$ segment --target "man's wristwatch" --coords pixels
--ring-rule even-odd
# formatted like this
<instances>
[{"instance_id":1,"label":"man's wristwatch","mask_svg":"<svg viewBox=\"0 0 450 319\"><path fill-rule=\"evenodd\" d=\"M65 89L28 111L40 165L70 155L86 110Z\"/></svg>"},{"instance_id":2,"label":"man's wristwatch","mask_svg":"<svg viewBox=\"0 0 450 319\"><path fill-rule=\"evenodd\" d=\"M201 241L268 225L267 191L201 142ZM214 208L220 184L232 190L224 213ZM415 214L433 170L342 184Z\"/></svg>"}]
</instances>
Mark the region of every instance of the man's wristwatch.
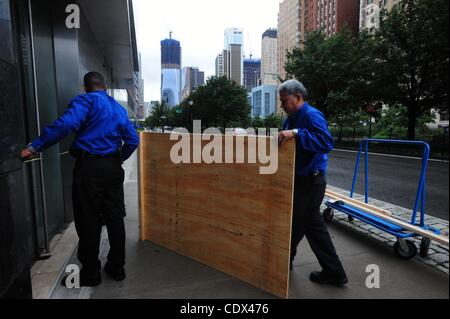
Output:
<instances>
[{"instance_id":1,"label":"man's wristwatch","mask_svg":"<svg viewBox=\"0 0 450 319\"><path fill-rule=\"evenodd\" d=\"M293 129L292 131L294 135L294 137L297 137L299 132L299 130L297 129Z\"/></svg>"},{"instance_id":2,"label":"man's wristwatch","mask_svg":"<svg viewBox=\"0 0 450 319\"><path fill-rule=\"evenodd\" d=\"M36 154L39 152L30 144L32 143L28 144L27 148L31 153Z\"/></svg>"}]
</instances>

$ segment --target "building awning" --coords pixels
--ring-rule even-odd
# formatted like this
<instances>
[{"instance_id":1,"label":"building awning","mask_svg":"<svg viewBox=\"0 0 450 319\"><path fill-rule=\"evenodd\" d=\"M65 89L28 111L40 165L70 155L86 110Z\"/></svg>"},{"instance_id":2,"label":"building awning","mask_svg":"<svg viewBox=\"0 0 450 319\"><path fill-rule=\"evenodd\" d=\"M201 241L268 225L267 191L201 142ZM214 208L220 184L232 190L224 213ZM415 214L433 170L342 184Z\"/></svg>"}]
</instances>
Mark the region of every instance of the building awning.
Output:
<instances>
[{"instance_id":1,"label":"building awning","mask_svg":"<svg viewBox=\"0 0 450 319\"><path fill-rule=\"evenodd\" d=\"M133 11L132 0L78 0L80 6L99 45L112 69L112 88L119 89L126 89L133 86L133 76L134 72L139 70L138 56L137 51L135 27Z\"/></svg>"}]
</instances>

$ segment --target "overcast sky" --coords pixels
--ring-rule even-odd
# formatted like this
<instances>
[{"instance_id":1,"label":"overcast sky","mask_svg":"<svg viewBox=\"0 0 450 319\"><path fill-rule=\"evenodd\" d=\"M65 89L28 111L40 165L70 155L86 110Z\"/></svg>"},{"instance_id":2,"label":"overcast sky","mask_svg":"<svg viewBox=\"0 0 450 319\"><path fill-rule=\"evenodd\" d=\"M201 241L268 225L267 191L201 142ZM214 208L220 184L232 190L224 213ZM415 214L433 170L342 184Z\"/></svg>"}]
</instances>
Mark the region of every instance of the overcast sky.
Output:
<instances>
[{"instance_id":1,"label":"overcast sky","mask_svg":"<svg viewBox=\"0 0 450 319\"><path fill-rule=\"evenodd\" d=\"M223 34L225 29L229 27L239 27L244 29L244 51L247 57L252 52L254 58L261 58L261 35L267 28L276 28L278 9L280 0L133 0L137 35L138 49L142 55L142 63L143 77L145 81L145 101L160 100L160 41L169 36L169 31L173 31L173 38L181 42L182 52L182 67L189 66L196 66L206 73L207 77L215 74L215 59L217 55L223 48Z\"/></svg>"}]
</instances>

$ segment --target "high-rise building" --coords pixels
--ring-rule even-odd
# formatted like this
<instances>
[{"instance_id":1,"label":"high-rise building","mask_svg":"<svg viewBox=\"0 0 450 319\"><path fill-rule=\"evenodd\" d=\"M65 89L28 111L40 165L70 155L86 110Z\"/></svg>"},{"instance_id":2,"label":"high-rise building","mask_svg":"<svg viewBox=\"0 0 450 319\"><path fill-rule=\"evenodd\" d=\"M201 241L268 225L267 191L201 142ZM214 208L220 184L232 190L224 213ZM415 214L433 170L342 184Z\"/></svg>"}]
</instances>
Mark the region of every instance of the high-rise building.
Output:
<instances>
[{"instance_id":1,"label":"high-rise building","mask_svg":"<svg viewBox=\"0 0 450 319\"><path fill-rule=\"evenodd\" d=\"M383 10L391 11L395 4L396 4L401 0L360 0L359 26L359 30L368 29L375 29L379 28L382 9Z\"/></svg>"},{"instance_id":2,"label":"high-rise building","mask_svg":"<svg viewBox=\"0 0 450 319\"><path fill-rule=\"evenodd\" d=\"M199 87L203 85L204 85L205 77L205 73L199 70L199 68L195 67L184 67L183 69L182 84L182 99L186 98L190 93L194 91Z\"/></svg>"},{"instance_id":3,"label":"high-rise building","mask_svg":"<svg viewBox=\"0 0 450 319\"><path fill-rule=\"evenodd\" d=\"M224 32L224 50L222 54L223 75L229 79L234 81L240 85L244 84L243 83L243 43L244 45L243 36L243 30L240 28L227 28Z\"/></svg>"},{"instance_id":4,"label":"high-rise building","mask_svg":"<svg viewBox=\"0 0 450 319\"><path fill-rule=\"evenodd\" d=\"M277 59L278 75L284 80L287 76L285 69L285 65L287 61L287 53L292 51L295 48L300 46L304 38L302 13L303 11L302 7L305 0L285 0L280 3L278 16L277 53Z\"/></svg>"},{"instance_id":5,"label":"high-rise building","mask_svg":"<svg viewBox=\"0 0 450 319\"><path fill-rule=\"evenodd\" d=\"M261 57L261 80L262 84L277 85L278 81L277 54L278 43L277 36L277 29L269 29L264 32L262 36Z\"/></svg>"},{"instance_id":6,"label":"high-rise building","mask_svg":"<svg viewBox=\"0 0 450 319\"><path fill-rule=\"evenodd\" d=\"M215 65L215 75L218 77L224 76L224 55L222 51L216 58Z\"/></svg>"},{"instance_id":7,"label":"high-rise building","mask_svg":"<svg viewBox=\"0 0 450 319\"><path fill-rule=\"evenodd\" d=\"M227 28L224 32L224 50L229 50L229 46L232 44L238 44L242 46L244 45L243 34L243 30L244 29L232 27L234 28Z\"/></svg>"},{"instance_id":8,"label":"high-rise building","mask_svg":"<svg viewBox=\"0 0 450 319\"><path fill-rule=\"evenodd\" d=\"M243 86L247 88L247 92L251 92L253 88L254 88L260 85L261 79L261 60L259 59L255 59L249 58L251 59L244 59L244 79Z\"/></svg>"},{"instance_id":9,"label":"high-rise building","mask_svg":"<svg viewBox=\"0 0 450 319\"><path fill-rule=\"evenodd\" d=\"M252 108L252 117L257 117L264 118L276 112L277 90L277 85L262 85L253 89L249 98Z\"/></svg>"},{"instance_id":10,"label":"high-rise building","mask_svg":"<svg viewBox=\"0 0 450 319\"><path fill-rule=\"evenodd\" d=\"M321 30L326 36L330 36L342 30L346 26L351 30L353 34L357 34L359 29L359 0L304 0L304 19L305 31L306 33L317 30Z\"/></svg>"},{"instance_id":11,"label":"high-rise building","mask_svg":"<svg viewBox=\"0 0 450 319\"><path fill-rule=\"evenodd\" d=\"M142 62L141 55L139 52L139 70L140 71L136 72L138 85L137 90L137 101L138 105L137 118L140 119L145 119L144 114L145 105L144 98L144 81L142 77Z\"/></svg>"},{"instance_id":12,"label":"high-rise building","mask_svg":"<svg viewBox=\"0 0 450 319\"><path fill-rule=\"evenodd\" d=\"M306 37L308 33L317 30L322 30L326 36L330 36L340 31L346 26L351 30L353 34L357 34L359 27L359 0L285 0L280 3L278 18L278 33L277 37L278 41L278 74L282 79L286 79L285 65L287 61L286 56L288 52L292 52L294 48L298 47L302 48Z\"/></svg>"},{"instance_id":13,"label":"high-rise building","mask_svg":"<svg viewBox=\"0 0 450 319\"><path fill-rule=\"evenodd\" d=\"M169 38L161 41L161 100L165 102L171 108L180 104L181 96L181 47L179 41L172 39L172 32Z\"/></svg>"}]
</instances>

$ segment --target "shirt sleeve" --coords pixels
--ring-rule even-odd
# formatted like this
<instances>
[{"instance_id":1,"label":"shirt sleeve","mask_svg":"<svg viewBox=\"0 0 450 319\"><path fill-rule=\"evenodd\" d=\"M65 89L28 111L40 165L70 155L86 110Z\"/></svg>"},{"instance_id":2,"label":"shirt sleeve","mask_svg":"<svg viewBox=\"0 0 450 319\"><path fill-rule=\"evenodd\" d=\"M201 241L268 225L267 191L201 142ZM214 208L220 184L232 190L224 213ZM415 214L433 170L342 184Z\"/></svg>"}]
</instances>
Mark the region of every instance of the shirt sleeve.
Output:
<instances>
[{"instance_id":1,"label":"shirt sleeve","mask_svg":"<svg viewBox=\"0 0 450 319\"><path fill-rule=\"evenodd\" d=\"M91 108L91 101L86 96L80 95L71 101L68 108L61 117L57 119L54 123L44 128L42 134L29 145L37 152L41 152L57 143L70 134L79 130L83 123L84 123Z\"/></svg>"},{"instance_id":2,"label":"shirt sleeve","mask_svg":"<svg viewBox=\"0 0 450 319\"><path fill-rule=\"evenodd\" d=\"M139 144L139 137L132 123L127 119L121 130L122 139L124 143L122 147L122 160L125 161L130 158L133 153L137 148Z\"/></svg>"},{"instance_id":3,"label":"shirt sleeve","mask_svg":"<svg viewBox=\"0 0 450 319\"><path fill-rule=\"evenodd\" d=\"M322 154L328 154L333 150L334 146L334 141L332 136L328 129L328 124L326 120L321 113L311 115L309 128L299 129L297 139L298 140L297 145L302 149L310 152Z\"/></svg>"}]
</instances>

